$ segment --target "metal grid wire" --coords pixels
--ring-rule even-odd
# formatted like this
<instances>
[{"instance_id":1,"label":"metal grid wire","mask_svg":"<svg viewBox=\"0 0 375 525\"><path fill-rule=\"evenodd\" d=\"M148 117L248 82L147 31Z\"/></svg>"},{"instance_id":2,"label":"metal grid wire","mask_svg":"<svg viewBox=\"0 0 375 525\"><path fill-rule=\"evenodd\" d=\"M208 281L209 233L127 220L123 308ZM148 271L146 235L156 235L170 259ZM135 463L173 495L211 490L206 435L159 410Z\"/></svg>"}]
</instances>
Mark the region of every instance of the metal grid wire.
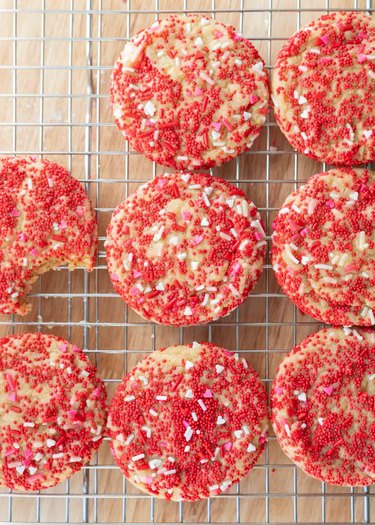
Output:
<instances>
[{"instance_id":1,"label":"metal grid wire","mask_svg":"<svg viewBox=\"0 0 375 525\"><path fill-rule=\"evenodd\" d=\"M111 394L128 368L133 365L146 353L158 347L200 339L221 344L246 356L268 387L283 354L319 325L296 310L277 288L269 262L257 287L246 303L228 317L207 327L172 329L147 323L126 308L111 287L107 274L103 246L106 225L115 206L141 183L164 170L127 148L113 122L108 107L109 76L114 61L125 42L137 31L169 13L200 12L234 24L260 51L270 70L278 50L288 36L306 22L329 10L348 9L372 10L372 0L175 0L127 0L0 0L0 152L6 154L28 154L43 155L66 166L84 183L97 211L100 228L100 248L96 267L92 275L81 269L71 273L64 268L41 277L32 295L33 312L26 317L0 317L1 334L39 330L64 336L81 345L96 365ZM246 479L227 493L203 502L192 504L162 502L136 490L122 476L111 457L107 440L88 466L70 480L55 488L35 495L0 489L0 521L32 523L113 522L148 523L230 522L253 523L371 523L374 492L370 489L351 489L333 487L307 477L282 454L275 438L271 436L264 457ZM259 207L270 234L273 217L286 195L323 166L301 157L284 140L271 115L253 149L224 167L212 171L244 189Z\"/></svg>"}]
</instances>

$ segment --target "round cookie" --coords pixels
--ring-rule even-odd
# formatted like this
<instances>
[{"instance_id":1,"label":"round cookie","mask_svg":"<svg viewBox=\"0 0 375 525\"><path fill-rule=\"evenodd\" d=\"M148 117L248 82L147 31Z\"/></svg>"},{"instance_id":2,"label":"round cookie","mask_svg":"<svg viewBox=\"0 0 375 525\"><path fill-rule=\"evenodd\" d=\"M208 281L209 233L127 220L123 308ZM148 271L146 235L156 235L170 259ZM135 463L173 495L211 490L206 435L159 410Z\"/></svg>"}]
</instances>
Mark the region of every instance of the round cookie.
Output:
<instances>
[{"instance_id":1,"label":"round cookie","mask_svg":"<svg viewBox=\"0 0 375 525\"><path fill-rule=\"evenodd\" d=\"M265 121L269 103L269 82L263 61L254 47L249 41L236 33L233 27L225 25L215 20L195 15L171 15L139 33L126 44L115 65L112 77L111 102L116 123L133 148L156 162L179 170L207 168L219 165L232 159L251 147Z\"/></svg>"},{"instance_id":2,"label":"round cookie","mask_svg":"<svg viewBox=\"0 0 375 525\"><path fill-rule=\"evenodd\" d=\"M117 463L126 477L141 490L158 497L176 501L184 500L192 501L216 495L229 489L252 469L264 449L268 430L268 414L266 392L255 371L250 368L245 360L226 350L208 343L193 343L193 345L177 346L155 351L140 362L126 375L116 392L110 406L108 418L109 435L112 439L112 452Z\"/></svg>"},{"instance_id":3,"label":"round cookie","mask_svg":"<svg viewBox=\"0 0 375 525\"><path fill-rule=\"evenodd\" d=\"M316 160L339 165L350 165L366 163L375 160L375 24L373 17L361 12L337 12L323 15L293 35L279 53L272 77L272 96L275 108L275 115L282 131L295 149Z\"/></svg>"},{"instance_id":4,"label":"round cookie","mask_svg":"<svg viewBox=\"0 0 375 525\"><path fill-rule=\"evenodd\" d=\"M176 174L164 174L142 186L116 209L108 226L106 246L108 268L115 289L132 308L145 318L158 323L177 326L206 323L227 314L244 301L255 284L263 268L266 246L265 235L258 212L254 204L246 200L245 194L236 187L219 178L204 174Z\"/></svg>"},{"instance_id":5,"label":"round cookie","mask_svg":"<svg viewBox=\"0 0 375 525\"><path fill-rule=\"evenodd\" d=\"M68 171L55 163L31 157L0 157L0 313L25 315L32 307L24 299L39 275L62 264L68 264L71 270L77 267L86 267L89 271L94 268L97 242L97 226L95 216L90 201L79 181L71 177Z\"/></svg>"},{"instance_id":6,"label":"round cookie","mask_svg":"<svg viewBox=\"0 0 375 525\"><path fill-rule=\"evenodd\" d=\"M368 329L356 330L329 327L310 336L292 350L281 363L273 383L271 398L273 427L282 448L289 458L308 474L325 482L337 485L350 486L365 486L375 483L375 415L374 406L375 384L375 333Z\"/></svg>"},{"instance_id":7,"label":"round cookie","mask_svg":"<svg viewBox=\"0 0 375 525\"><path fill-rule=\"evenodd\" d=\"M365 169L341 168L315 175L304 185L286 199L274 222L272 257L273 266L278 282L288 296L303 312L325 323L348 326L353 325L371 326L375 324L375 234L373 225L375 220L375 173Z\"/></svg>"},{"instance_id":8,"label":"round cookie","mask_svg":"<svg viewBox=\"0 0 375 525\"><path fill-rule=\"evenodd\" d=\"M106 390L94 367L80 349L63 339L50 335L35 333L0 338L0 485L13 489L31 491L49 488L65 480L81 469L101 443L103 430L106 423Z\"/></svg>"}]
</instances>

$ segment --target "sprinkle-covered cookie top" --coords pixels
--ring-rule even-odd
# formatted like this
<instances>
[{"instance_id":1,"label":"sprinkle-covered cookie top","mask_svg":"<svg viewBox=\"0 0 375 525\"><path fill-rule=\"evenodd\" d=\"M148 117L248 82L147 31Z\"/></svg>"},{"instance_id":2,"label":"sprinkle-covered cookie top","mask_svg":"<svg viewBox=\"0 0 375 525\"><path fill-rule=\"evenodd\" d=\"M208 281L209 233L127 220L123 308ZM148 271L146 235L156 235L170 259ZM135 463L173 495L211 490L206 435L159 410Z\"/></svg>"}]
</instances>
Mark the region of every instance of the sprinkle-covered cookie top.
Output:
<instances>
[{"instance_id":1,"label":"sprinkle-covered cookie top","mask_svg":"<svg viewBox=\"0 0 375 525\"><path fill-rule=\"evenodd\" d=\"M100 445L106 422L106 394L103 382L98 377L95 369L80 349L64 340L53 336L38 333L12 336L0 339L0 485L15 489L30 491L51 487L71 476L90 460L92 454Z\"/></svg>"},{"instance_id":2,"label":"sprinkle-covered cookie top","mask_svg":"<svg viewBox=\"0 0 375 525\"><path fill-rule=\"evenodd\" d=\"M127 374L115 394L110 407L108 424L114 457L125 475L137 486L150 494L172 500L188 500L192 501L225 492L253 467L264 448L267 437L268 422L265 390L256 373L237 355L208 343L193 343L193 345L176 346L154 352L143 360Z\"/></svg>"},{"instance_id":3,"label":"sprinkle-covered cookie top","mask_svg":"<svg viewBox=\"0 0 375 525\"><path fill-rule=\"evenodd\" d=\"M349 486L363 486L373 484L375 479L375 412L374 407L375 385L375 333L370 330L353 330L346 328L327 328L309 337L296 347L292 351L282 362L274 381L271 395L273 427L284 452L300 467L308 474L328 483Z\"/></svg>"},{"instance_id":4,"label":"sprinkle-covered cookie top","mask_svg":"<svg viewBox=\"0 0 375 525\"><path fill-rule=\"evenodd\" d=\"M275 115L282 130L294 148L314 159L332 164L351 165L370 162L375 159L375 23L373 17L361 12L338 12L323 15L293 35L279 53L274 70L272 81L272 87Z\"/></svg>"},{"instance_id":5,"label":"sprinkle-covered cookie top","mask_svg":"<svg viewBox=\"0 0 375 525\"><path fill-rule=\"evenodd\" d=\"M269 82L263 61L251 43L236 33L233 27L225 25L215 20L195 15L173 15L155 23L128 42L115 65L111 90L111 100L117 125L135 149L158 163L178 169L191 169L206 168L221 164L235 157L251 146L266 118L269 100Z\"/></svg>"},{"instance_id":6,"label":"sprinkle-covered cookie top","mask_svg":"<svg viewBox=\"0 0 375 525\"><path fill-rule=\"evenodd\" d=\"M91 204L81 184L68 173L63 167L43 159L14 157L0 157L0 313L26 314L31 307L25 301L25 296L39 275L62 264L68 264L71 269L81 265L90 269L94 267L97 241L97 225Z\"/></svg>"},{"instance_id":7,"label":"sprinkle-covered cookie top","mask_svg":"<svg viewBox=\"0 0 375 525\"><path fill-rule=\"evenodd\" d=\"M321 321L335 325L375 325L375 236L374 232L375 210L375 173L368 170L343 168L317 174L286 199L275 220L274 225L272 256L273 266L278 281L284 291L302 311Z\"/></svg>"},{"instance_id":8,"label":"sprinkle-covered cookie top","mask_svg":"<svg viewBox=\"0 0 375 525\"><path fill-rule=\"evenodd\" d=\"M241 190L221 179L203 174L165 174L142 186L116 209L108 226L106 246L109 272L115 289L131 307L145 318L162 324L181 325L206 323L227 314L246 299L262 271L266 246L265 234L255 205L247 200Z\"/></svg>"}]
</instances>

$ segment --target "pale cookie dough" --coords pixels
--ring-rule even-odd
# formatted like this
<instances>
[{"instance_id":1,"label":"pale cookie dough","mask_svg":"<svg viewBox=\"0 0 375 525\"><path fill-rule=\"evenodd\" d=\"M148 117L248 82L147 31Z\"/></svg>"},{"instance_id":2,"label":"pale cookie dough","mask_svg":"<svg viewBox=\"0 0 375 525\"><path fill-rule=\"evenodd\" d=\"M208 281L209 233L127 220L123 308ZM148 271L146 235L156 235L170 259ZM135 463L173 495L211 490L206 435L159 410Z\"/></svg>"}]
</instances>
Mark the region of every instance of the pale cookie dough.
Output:
<instances>
[{"instance_id":1,"label":"pale cookie dough","mask_svg":"<svg viewBox=\"0 0 375 525\"><path fill-rule=\"evenodd\" d=\"M250 368L245 360L226 350L208 343L193 343L193 345L175 346L154 352L143 360L127 374L115 394L109 409L108 424L114 458L126 477L141 490L158 497L176 501L192 501L220 494L228 490L253 468L265 446L268 430L268 413L266 392L256 372Z\"/></svg>"},{"instance_id":2,"label":"pale cookie dough","mask_svg":"<svg viewBox=\"0 0 375 525\"><path fill-rule=\"evenodd\" d=\"M95 368L79 348L63 339L50 335L36 333L11 336L0 339L0 485L13 489L28 491L40 490L52 487L70 477L89 461L93 453L101 443L106 422L106 394L103 382L98 376Z\"/></svg>"},{"instance_id":3,"label":"pale cookie dough","mask_svg":"<svg viewBox=\"0 0 375 525\"><path fill-rule=\"evenodd\" d=\"M375 173L368 170L343 168L333 170L315 175L304 185L286 199L274 222L272 261L278 282L288 296L303 312L325 323L348 326L353 325L371 326L375 324Z\"/></svg>"},{"instance_id":4,"label":"pale cookie dough","mask_svg":"<svg viewBox=\"0 0 375 525\"><path fill-rule=\"evenodd\" d=\"M163 175L142 186L116 209L107 230L107 240L105 244L109 271L115 289L132 308L146 319L169 325L183 325L207 323L229 313L244 301L254 286L263 268L266 248L265 234L259 214L254 204L248 201L240 189L219 178L204 174L176 174Z\"/></svg>"},{"instance_id":5,"label":"pale cookie dough","mask_svg":"<svg viewBox=\"0 0 375 525\"><path fill-rule=\"evenodd\" d=\"M195 15L172 15L154 24L138 34L126 45L115 66L112 78L111 101L117 125L133 148L158 163L178 169L193 169L213 167L228 161L251 147L265 121L269 103L269 83L263 60L250 42L236 33L233 27L225 25L215 20Z\"/></svg>"},{"instance_id":6,"label":"pale cookie dough","mask_svg":"<svg viewBox=\"0 0 375 525\"><path fill-rule=\"evenodd\" d=\"M332 164L348 165L367 163L375 159L375 22L373 17L361 12L337 12L323 15L293 35L279 53L273 73L272 82L272 95L275 108L275 115L282 131L294 148L314 159Z\"/></svg>"},{"instance_id":7,"label":"pale cookie dough","mask_svg":"<svg viewBox=\"0 0 375 525\"><path fill-rule=\"evenodd\" d=\"M79 181L70 176L68 171L55 163L30 157L0 157L0 313L25 315L32 307L26 303L26 295L39 275L66 263L72 271L77 267L86 267L89 271L94 268L97 243L97 224L90 201Z\"/></svg>"},{"instance_id":8,"label":"pale cookie dough","mask_svg":"<svg viewBox=\"0 0 375 525\"><path fill-rule=\"evenodd\" d=\"M375 484L375 426L374 407L375 385L375 333L369 329L355 330L330 327L311 335L291 351L281 363L273 384L271 398L273 427L282 449L293 461L309 475L327 483L345 486L363 486Z\"/></svg>"}]
</instances>

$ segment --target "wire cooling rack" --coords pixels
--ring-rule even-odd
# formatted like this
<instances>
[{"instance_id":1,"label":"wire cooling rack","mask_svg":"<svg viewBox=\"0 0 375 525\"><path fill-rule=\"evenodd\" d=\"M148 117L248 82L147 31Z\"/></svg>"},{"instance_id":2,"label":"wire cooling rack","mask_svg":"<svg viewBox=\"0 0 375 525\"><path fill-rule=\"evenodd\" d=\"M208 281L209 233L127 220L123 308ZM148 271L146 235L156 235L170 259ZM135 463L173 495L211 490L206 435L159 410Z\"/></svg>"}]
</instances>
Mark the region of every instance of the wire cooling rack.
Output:
<instances>
[{"instance_id":1,"label":"wire cooling rack","mask_svg":"<svg viewBox=\"0 0 375 525\"><path fill-rule=\"evenodd\" d=\"M144 321L126 307L113 291L107 275L103 246L106 225L114 208L141 183L165 171L128 148L114 124L108 102L108 92L112 65L127 39L157 18L172 12L201 12L236 26L239 32L253 41L270 69L283 42L299 27L326 11L341 9L372 10L372 0L126 0L0 0L0 153L43 155L69 168L85 185L96 208L100 230L100 248L95 270L89 275L85 270L50 272L39 279L32 295L33 311L26 318L0 316L0 335L39 330L67 337L84 348L97 367L111 395L126 371L146 353L163 346L195 340L209 340L240 352L258 372L267 388L282 357L297 342L319 327L317 323L297 311L277 288L269 261L255 291L235 313L210 326L180 329L161 327ZM306 476L288 461L272 435L265 454L249 476L226 494L198 503L166 503L139 492L127 482L113 462L107 439L88 466L70 480L52 489L36 494L27 494L0 488L0 521L31 523L116 523L125 521L131 523L371 523L375 516L373 489L342 488L326 485ZM260 209L270 235L273 216L288 194L311 175L325 167L295 153L281 134L271 114L259 138L251 151L212 173L223 177L241 187Z\"/></svg>"}]
</instances>

